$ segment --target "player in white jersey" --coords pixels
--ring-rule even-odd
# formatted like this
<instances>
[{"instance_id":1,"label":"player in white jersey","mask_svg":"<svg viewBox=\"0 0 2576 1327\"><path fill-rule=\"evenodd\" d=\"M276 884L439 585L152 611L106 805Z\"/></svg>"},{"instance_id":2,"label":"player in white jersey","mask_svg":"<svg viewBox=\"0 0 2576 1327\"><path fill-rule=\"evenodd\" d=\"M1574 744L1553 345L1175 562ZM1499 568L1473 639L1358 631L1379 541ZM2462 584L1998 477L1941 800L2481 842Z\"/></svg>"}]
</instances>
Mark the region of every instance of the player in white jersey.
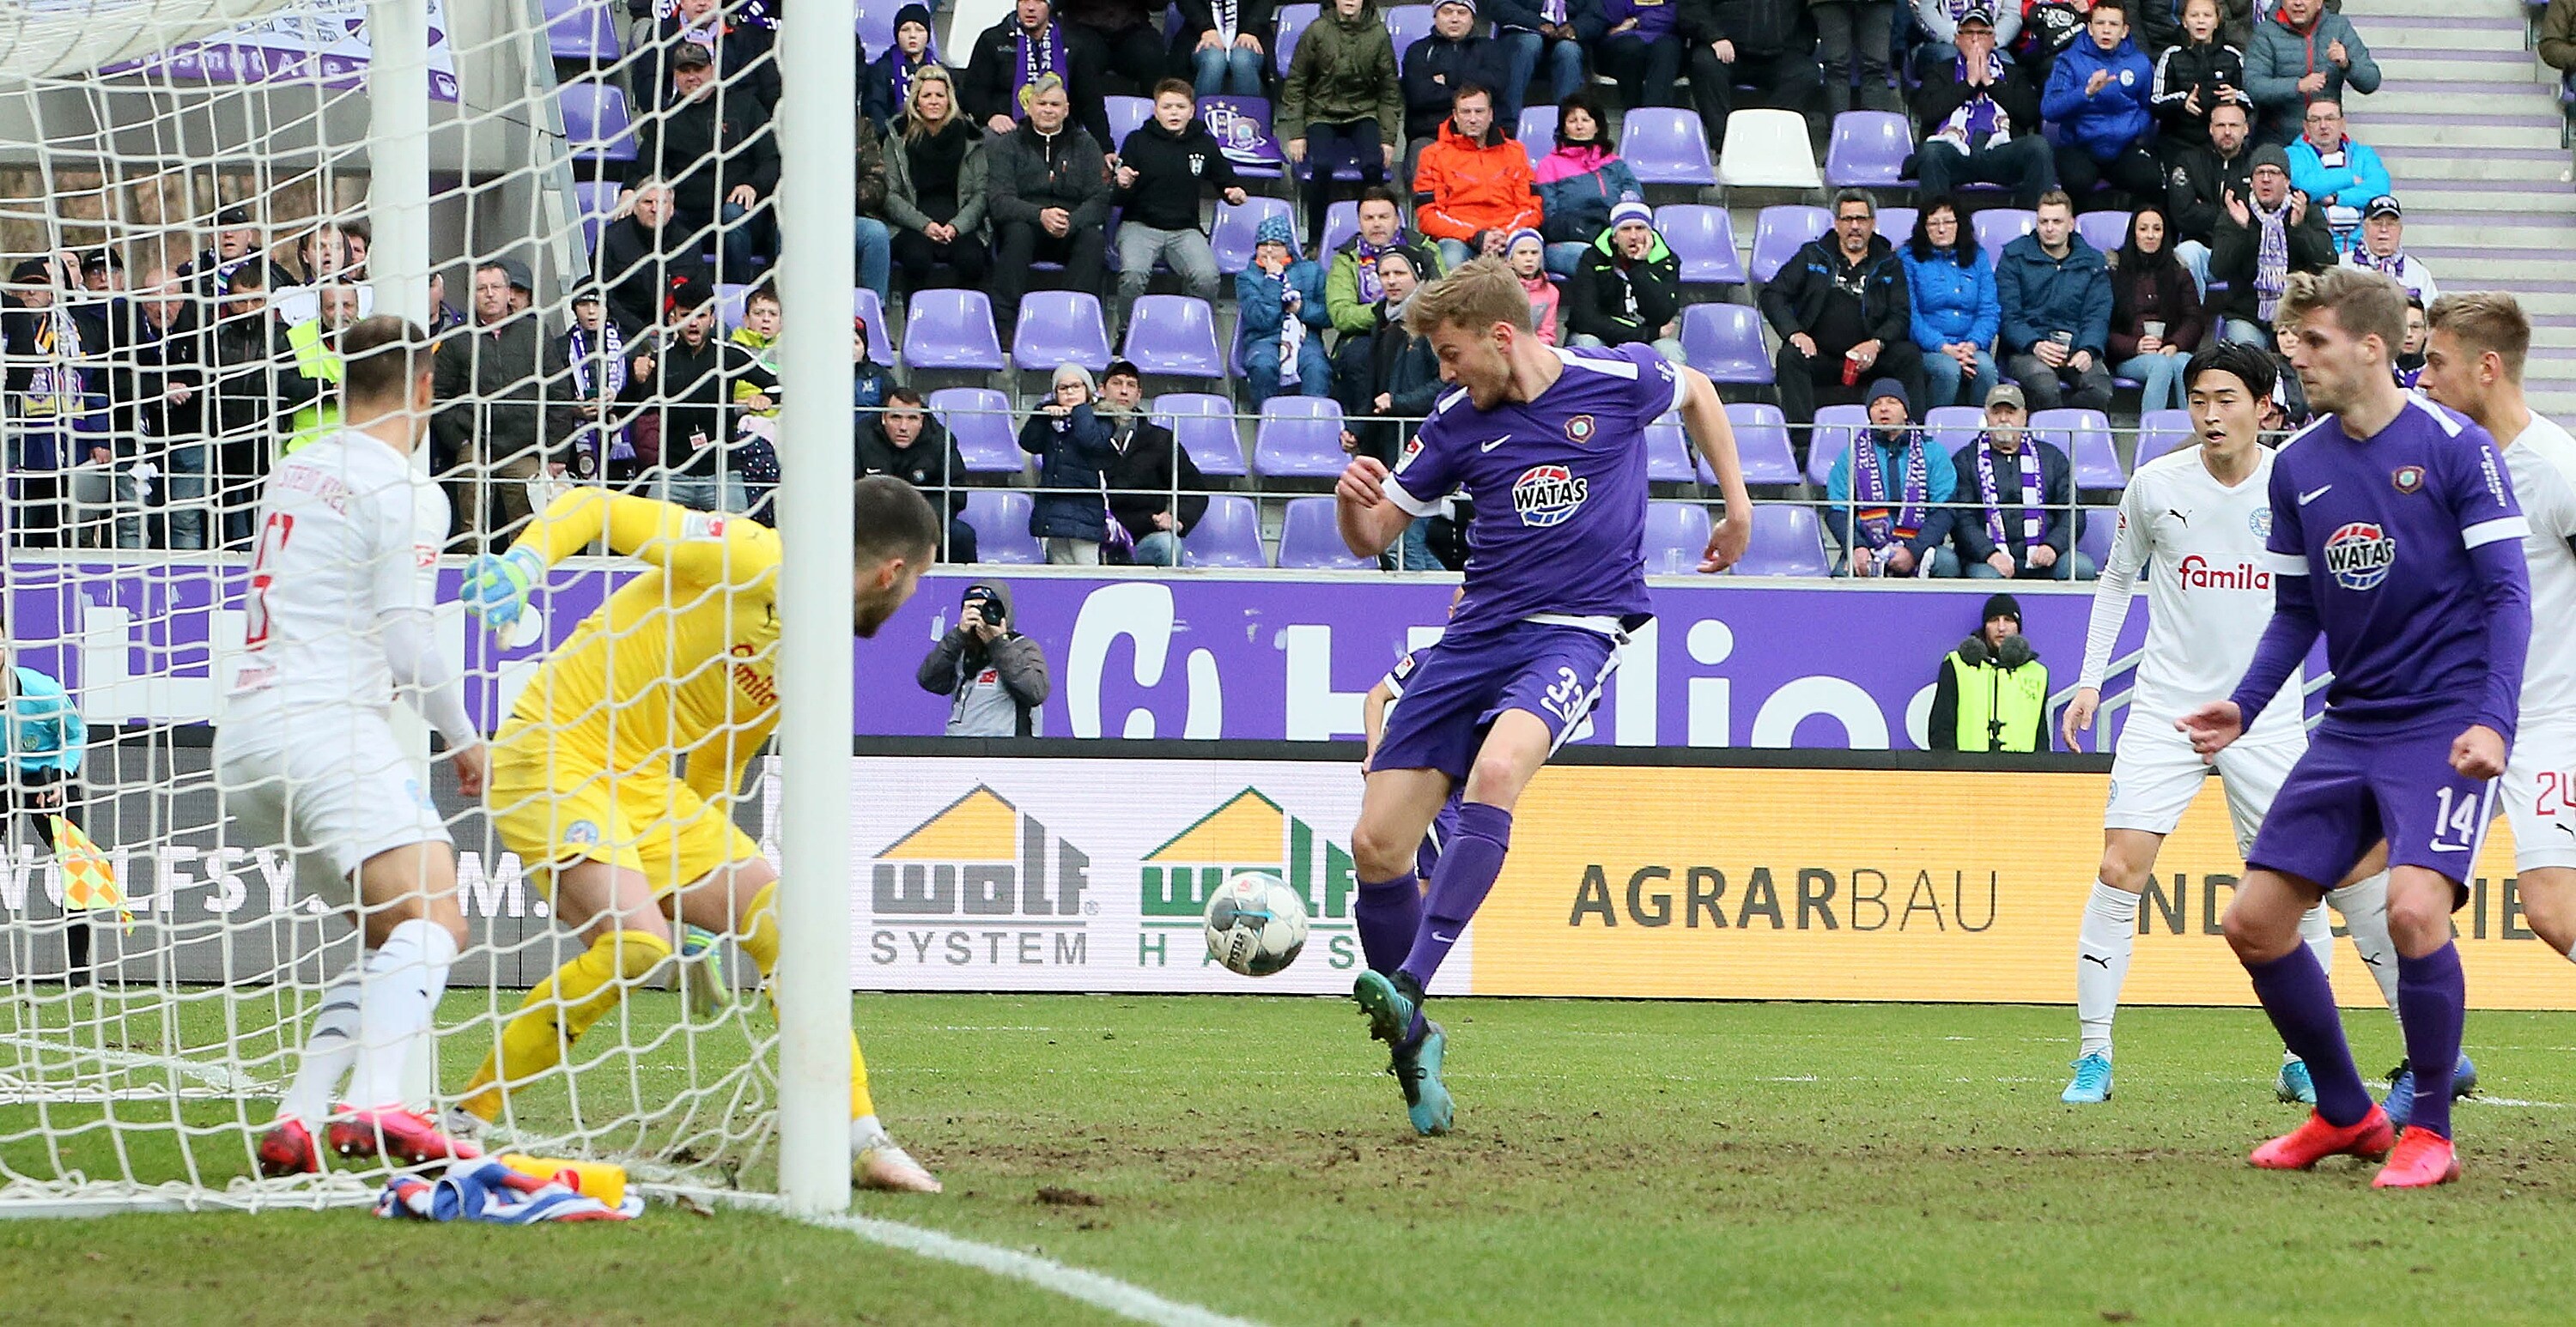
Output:
<instances>
[{"instance_id":1,"label":"player in white jersey","mask_svg":"<svg viewBox=\"0 0 2576 1327\"><path fill-rule=\"evenodd\" d=\"M2079 687L2063 721L2069 749L2078 749L2077 734L2090 728L2138 571L2149 564L2149 627L2112 773L2100 870L2080 926L2077 977L2080 1048L2063 1101L2076 1104L2106 1101L2112 1088L2112 1022L2134 945L2139 900L2162 845L2203 785L2208 768L2174 721L2234 688L2273 613L2274 593L2263 559L2271 518L2268 491L2274 453L2258 442L2260 407L2271 395L2277 374L2269 355L2223 343L2195 354L2184 379L2200 445L2168 453L2137 468L2124 494L2111 549L2097 583ZM2240 850L2249 845L2279 787L2306 748L2299 675L2294 672L2280 702L2266 707L2253 731L2221 752L2216 762ZM2361 955L2394 1007L2395 962L2387 932L2384 872L2331 893ZM2305 1065L2288 1056L2275 1082L2281 1099L2314 1101ZM2301 928L2322 965L2331 959L2331 926L2320 903Z\"/></svg>"},{"instance_id":2,"label":"player in white jersey","mask_svg":"<svg viewBox=\"0 0 2576 1327\"><path fill-rule=\"evenodd\" d=\"M2515 843L2517 884L2527 924L2560 954L2576 957L2576 631L2576 464L2576 442L2562 426L2529 411L2521 385L2531 326L2511 294L2482 292L2442 297L2430 312L2433 328L2420 387L2435 401L2467 415L2504 445L2504 459L2530 531L2524 542L2534 627L2524 672L2519 723L2502 783L2504 805Z\"/></svg>"},{"instance_id":3,"label":"player in white jersey","mask_svg":"<svg viewBox=\"0 0 2576 1327\"><path fill-rule=\"evenodd\" d=\"M318 1171L315 1129L342 1155L382 1154L410 1164L477 1153L403 1105L404 1070L423 1041L466 930L456 898L455 854L443 821L389 726L394 697L404 692L445 737L463 795L479 798L488 765L480 736L465 712L458 682L438 653L432 628L437 553L450 529L446 497L410 464L433 409L431 346L424 331L396 317L373 317L344 333L343 427L281 461L266 482L247 600L246 660L218 727L213 758L232 813L252 842L290 851L300 886L351 912L362 933L362 955L326 987L294 1081L256 1151L260 1170L273 1176ZM331 1107L343 1073L350 1076L341 1110Z\"/></svg>"}]
</instances>

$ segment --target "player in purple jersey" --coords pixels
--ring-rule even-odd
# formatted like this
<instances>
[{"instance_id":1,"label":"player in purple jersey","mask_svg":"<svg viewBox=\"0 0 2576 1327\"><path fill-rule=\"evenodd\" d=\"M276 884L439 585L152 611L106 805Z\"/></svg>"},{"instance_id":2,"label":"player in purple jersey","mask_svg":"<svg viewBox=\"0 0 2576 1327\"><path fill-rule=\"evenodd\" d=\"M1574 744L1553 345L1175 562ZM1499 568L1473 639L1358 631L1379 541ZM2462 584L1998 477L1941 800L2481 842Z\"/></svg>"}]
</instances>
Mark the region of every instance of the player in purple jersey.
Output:
<instances>
[{"instance_id":1,"label":"player in purple jersey","mask_svg":"<svg viewBox=\"0 0 2576 1327\"><path fill-rule=\"evenodd\" d=\"M2292 277L2278 308L2286 350L2319 417L2279 452L2269 485L2273 518L2266 556L2277 587L2275 612L2237 690L2177 721L2208 758L2241 735L2323 632L2334 678L2324 719L2270 807L2223 926L2284 1043L2308 1063L2318 1095L2311 1119L2251 1153L2256 1167L2302 1170L2331 1155L2388 1156L2375 1187L2422 1187L2458 1177L2450 1120L2452 1079L2460 1048L2466 994L2451 925L2484 834L2516 724L2531 619L2523 518L2498 449L2485 431L2403 392L2389 366L2405 330L2405 293L2384 275L2344 268ZM2356 1072L2330 986L2297 927L2324 889L2383 848L2391 870L2386 907L2399 964L2398 1001L2415 1087L2412 1119L2401 1139Z\"/></svg>"},{"instance_id":2,"label":"player in purple jersey","mask_svg":"<svg viewBox=\"0 0 2576 1327\"><path fill-rule=\"evenodd\" d=\"M1354 987L1374 1037L1388 1042L1413 1126L1424 1135L1448 1131L1453 1105L1440 1076L1446 1036L1421 1014L1423 992L1501 872L1517 797L1551 754L1590 712L1627 636L1650 618L1640 545L1647 502L1645 426L1676 409L1721 484L1726 503L1698 569L1710 574L1733 564L1749 543L1751 511L1731 431L1713 386L1697 371L1672 365L1647 345L1592 351L1555 349L1538 340L1521 280L1499 259L1477 259L1415 294L1406 312L1409 328L1430 341L1452 390L1442 397L1393 474L1373 457L1353 460L1336 487L1338 527L1354 554L1374 558L1447 494L1462 488L1475 500L1464 594L1441 641L1415 653L1416 666L1379 739L1352 842L1360 882L1355 914L1368 967ZM1465 791L1426 896L1415 878L1417 847L1456 783Z\"/></svg>"}]
</instances>

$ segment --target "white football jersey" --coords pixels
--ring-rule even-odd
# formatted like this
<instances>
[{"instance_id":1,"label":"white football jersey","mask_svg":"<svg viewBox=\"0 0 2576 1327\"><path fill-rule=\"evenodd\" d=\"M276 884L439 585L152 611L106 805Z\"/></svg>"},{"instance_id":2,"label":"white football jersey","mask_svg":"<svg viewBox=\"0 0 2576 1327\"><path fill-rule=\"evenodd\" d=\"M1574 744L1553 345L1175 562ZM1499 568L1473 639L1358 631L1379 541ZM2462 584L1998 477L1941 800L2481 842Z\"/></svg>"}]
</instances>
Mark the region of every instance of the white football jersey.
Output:
<instances>
[{"instance_id":1,"label":"white football jersey","mask_svg":"<svg viewBox=\"0 0 2576 1327\"><path fill-rule=\"evenodd\" d=\"M2531 611L2534 627L2524 675L2521 710L2525 719L2576 713L2576 613L2576 517L2576 440L2561 426L2535 413L2528 427L2505 447L2504 456L2517 498L2531 529L2524 541L2531 591Z\"/></svg>"},{"instance_id":2,"label":"white football jersey","mask_svg":"<svg viewBox=\"0 0 2576 1327\"><path fill-rule=\"evenodd\" d=\"M2135 675L2130 721L2170 721L2206 703L2226 698L2244 676L2274 610L2273 576L2262 565L2272 517L2267 491L2275 454L2261 447L2253 471L2233 488L2223 484L2207 469L2198 446L2159 456L2133 474L2118 511L2116 533L2097 586L2080 685L2101 686L2138 571L2148 568L2149 629ZM2249 736L2286 735L2303 727L2302 673L2294 670L2278 698L2266 706Z\"/></svg>"},{"instance_id":3,"label":"white football jersey","mask_svg":"<svg viewBox=\"0 0 2576 1327\"><path fill-rule=\"evenodd\" d=\"M266 481L247 597L246 659L229 702L233 718L352 706L382 710L393 701L394 682L380 635L380 618L390 611L434 608L437 556L450 528L450 510L444 493L384 442L345 428L280 460Z\"/></svg>"}]
</instances>

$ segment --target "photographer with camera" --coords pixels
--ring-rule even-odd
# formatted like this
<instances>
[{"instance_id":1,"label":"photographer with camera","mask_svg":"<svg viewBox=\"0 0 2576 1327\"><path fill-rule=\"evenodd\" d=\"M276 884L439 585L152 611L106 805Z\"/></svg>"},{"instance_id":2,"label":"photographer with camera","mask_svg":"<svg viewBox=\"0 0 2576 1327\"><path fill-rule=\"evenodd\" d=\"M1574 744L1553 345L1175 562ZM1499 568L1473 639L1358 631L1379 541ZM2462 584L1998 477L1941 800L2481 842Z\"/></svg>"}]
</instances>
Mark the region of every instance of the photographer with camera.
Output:
<instances>
[{"instance_id":1,"label":"photographer with camera","mask_svg":"<svg viewBox=\"0 0 2576 1327\"><path fill-rule=\"evenodd\" d=\"M1039 709L1050 689L1043 652L1036 641L1011 629L1011 598L1006 584L978 580L964 591L959 622L934 645L917 670L917 681L926 692L953 697L945 734L952 737L1039 736Z\"/></svg>"},{"instance_id":2,"label":"photographer with camera","mask_svg":"<svg viewBox=\"0 0 2576 1327\"><path fill-rule=\"evenodd\" d=\"M2012 594L1994 594L1985 603L1981 628L1944 657L1925 733L1931 749L1967 752L2041 753L2051 749L2045 721L2049 675L2021 630L2021 609Z\"/></svg>"}]
</instances>

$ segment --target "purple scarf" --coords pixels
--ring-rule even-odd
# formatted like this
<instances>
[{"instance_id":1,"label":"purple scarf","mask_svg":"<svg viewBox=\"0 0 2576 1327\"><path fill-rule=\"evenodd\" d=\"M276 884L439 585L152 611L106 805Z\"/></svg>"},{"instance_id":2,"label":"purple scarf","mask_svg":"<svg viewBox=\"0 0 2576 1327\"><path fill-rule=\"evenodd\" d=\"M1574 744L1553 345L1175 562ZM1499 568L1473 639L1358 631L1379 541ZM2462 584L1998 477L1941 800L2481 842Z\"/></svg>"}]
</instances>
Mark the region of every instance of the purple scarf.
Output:
<instances>
[{"instance_id":1,"label":"purple scarf","mask_svg":"<svg viewBox=\"0 0 2576 1327\"><path fill-rule=\"evenodd\" d=\"M1373 304L1383 297L1383 287L1376 266L1377 257L1387 252L1406 247L1403 229L1399 228L1389 242L1382 246L1373 245L1362 236L1354 239L1356 262L1355 282L1358 299L1361 304Z\"/></svg>"},{"instance_id":2,"label":"purple scarf","mask_svg":"<svg viewBox=\"0 0 2576 1327\"><path fill-rule=\"evenodd\" d=\"M2022 516L2022 544L2025 551L2043 543L2044 510L2041 504L2044 489L2037 447L2032 440L2025 438L2019 452L2020 485L2017 500ZM2001 548L2008 544L1991 445L1980 445L1977 450L1977 476L1985 512L1985 525L1989 540Z\"/></svg>"},{"instance_id":3,"label":"purple scarf","mask_svg":"<svg viewBox=\"0 0 2576 1327\"><path fill-rule=\"evenodd\" d=\"M568 349L578 394L585 400L617 397L627 386L628 368L621 331L613 319L605 319L600 330L598 344L594 349L589 333L576 325L568 335ZM608 452L603 461L634 461L635 455L627 430L621 426L608 435ZM595 447L600 431L598 424L585 425L576 436L576 445ZM599 382L593 386L593 365L599 365Z\"/></svg>"},{"instance_id":4,"label":"purple scarf","mask_svg":"<svg viewBox=\"0 0 2576 1327\"><path fill-rule=\"evenodd\" d=\"M1853 444L1853 497L1857 507L1855 527L1871 549L1883 549L1895 540L1909 540L1920 532L1928 499L1928 462L1922 432L1909 428L1905 432L1906 461L1901 493L1901 505L1891 520L1887 479L1879 454L1879 441L1876 429L1863 433Z\"/></svg>"},{"instance_id":5,"label":"purple scarf","mask_svg":"<svg viewBox=\"0 0 2576 1327\"><path fill-rule=\"evenodd\" d=\"M892 82L894 94L893 105L900 108L910 106L910 86L918 70L935 61L935 41L926 47L920 62L916 63L904 56L898 47L895 53Z\"/></svg>"},{"instance_id":6,"label":"purple scarf","mask_svg":"<svg viewBox=\"0 0 2576 1327\"><path fill-rule=\"evenodd\" d=\"M2000 85L2003 75L2003 60L1999 52L1990 52L1987 59L1988 89L1962 103L1930 137L1951 142L1962 152L1972 152L1998 135L2009 137L2012 127L2008 116L1994 100L1991 89ZM1960 56L1954 62L1954 79L1964 86L1967 79L1966 57Z\"/></svg>"},{"instance_id":7,"label":"purple scarf","mask_svg":"<svg viewBox=\"0 0 2576 1327\"><path fill-rule=\"evenodd\" d=\"M1017 29L1016 36L1019 60L1013 84L1014 106L1021 91L1043 74L1063 72L1070 69L1061 25L1050 20L1042 39L1033 39L1026 29Z\"/></svg>"}]
</instances>

